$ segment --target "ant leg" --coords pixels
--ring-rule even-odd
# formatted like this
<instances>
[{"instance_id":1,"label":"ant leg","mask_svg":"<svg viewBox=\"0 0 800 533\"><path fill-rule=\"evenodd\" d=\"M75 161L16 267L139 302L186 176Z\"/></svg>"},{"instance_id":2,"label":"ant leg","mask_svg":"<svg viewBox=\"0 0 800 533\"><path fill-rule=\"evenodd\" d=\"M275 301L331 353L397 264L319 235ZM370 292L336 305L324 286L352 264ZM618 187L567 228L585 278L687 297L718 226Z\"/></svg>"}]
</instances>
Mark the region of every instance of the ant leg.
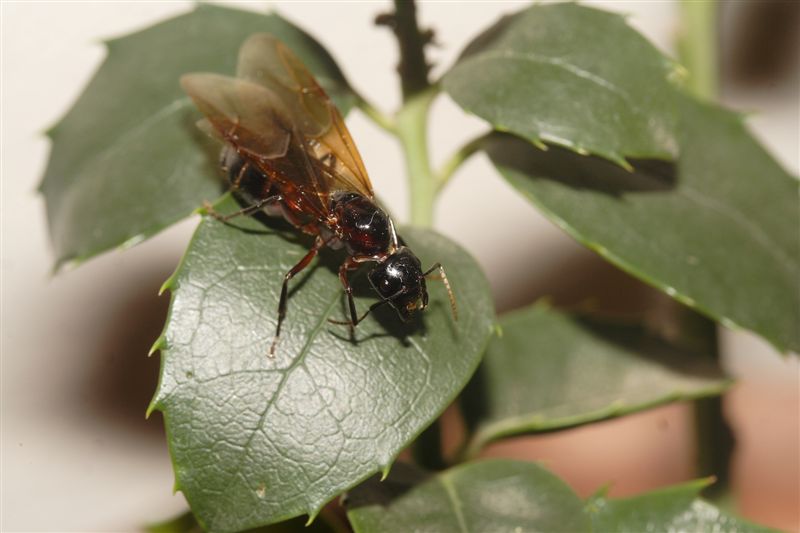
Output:
<instances>
[{"instance_id":1,"label":"ant leg","mask_svg":"<svg viewBox=\"0 0 800 533\"><path fill-rule=\"evenodd\" d=\"M339 325L346 325L350 327L351 335L354 335L354 328L369 315L369 313L381 306L391 302L393 299L402 295L406 292L406 288L402 288L390 296L379 301L371 305L367 310L360 318L353 314L355 311L354 302L353 304L352 296L348 293L351 306L351 313L352 319L348 321L340 321L328 318L328 322Z\"/></svg>"},{"instance_id":2,"label":"ant leg","mask_svg":"<svg viewBox=\"0 0 800 533\"><path fill-rule=\"evenodd\" d=\"M236 177L231 185L231 192L239 189L243 178L245 173L246 173L250 166L250 162L244 162L239 170Z\"/></svg>"},{"instance_id":3,"label":"ant leg","mask_svg":"<svg viewBox=\"0 0 800 533\"><path fill-rule=\"evenodd\" d=\"M390 302L390 299L385 299L377 302L371 305L368 309L361 317L354 320L346 321L340 321L328 318L328 322L339 325L347 325L351 327L351 330L367 317L369 313L373 311L379 307L386 304Z\"/></svg>"},{"instance_id":4,"label":"ant leg","mask_svg":"<svg viewBox=\"0 0 800 533\"><path fill-rule=\"evenodd\" d=\"M281 292L278 310L278 320L275 335L269 353L269 357L274 357L275 350L280 334L281 326L286 314L288 297L288 282L298 273L308 266L311 261L317 254L320 249L324 246L325 242L319 235L315 240L314 245L300 261L285 274Z\"/></svg>"},{"instance_id":5,"label":"ant leg","mask_svg":"<svg viewBox=\"0 0 800 533\"><path fill-rule=\"evenodd\" d=\"M225 223L231 219L239 216L251 214L257 211L267 204L272 202L276 202L282 200L282 196L280 194L261 199L254 203L235 212L225 215L223 215L216 211L208 201L203 201L203 207L208 214L221 222Z\"/></svg>"},{"instance_id":6,"label":"ant leg","mask_svg":"<svg viewBox=\"0 0 800 533\"><path fill-rule=\"evenodd\" d=\"M239 139L236 133L239 127L240 122L240 118L237 114L233 120L231 128L226 132L222 135L228 140L232 140L235 141Z\"/></svg>"},{"instance_id":7,"label":"ant leg","mask_svg":"<svg viewBox=\"0 0 800 533\"><path fill-rule=\"evenodd\" d=\"M353 292L347 276L347 271L354 269L358 266L350 257L340 266L339 273L339 277L342 284L347 295L350 314L353 325L356 325L358 322L355 304L352 292Z\"/></svg>"},{"instance_id":8,"label":"ant leg","mask_svg":"<svg viewBox=\"0 0 800 533\"><path fill-rule=\"evenodd\" d=\"M341 265L339 269L339 278L347 296L351 320L346 322L340 322L329 319L330 322L341 324L350 324L351 336L354 332L353 330L359 321L352 292L353 292L347 276L347 271L357 268L358 264L349 257Z\"/></svg>"}]
</instances>

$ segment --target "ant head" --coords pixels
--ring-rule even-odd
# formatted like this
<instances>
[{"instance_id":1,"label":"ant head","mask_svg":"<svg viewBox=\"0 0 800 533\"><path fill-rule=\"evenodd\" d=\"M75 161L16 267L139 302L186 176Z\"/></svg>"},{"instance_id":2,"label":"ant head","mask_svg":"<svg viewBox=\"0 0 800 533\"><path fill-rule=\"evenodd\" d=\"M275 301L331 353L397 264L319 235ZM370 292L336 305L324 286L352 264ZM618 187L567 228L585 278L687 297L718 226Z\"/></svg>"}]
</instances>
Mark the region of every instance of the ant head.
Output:
<instances>
[{"instance_id":1,"label":"ant head","mask_svg":"<svg viewBox=\"0 0 800 533\"><path fill-rule=\"evenodd\" d=\"M417 309L423 309L427 306L428 298L425 280L419 259L408 248L401 246L397 251L375 266L368 274L369 281L378 294L394 308L403 321L408 321ZM423 299L420 307L419 299Z\"/></svg>"}]
</instances>

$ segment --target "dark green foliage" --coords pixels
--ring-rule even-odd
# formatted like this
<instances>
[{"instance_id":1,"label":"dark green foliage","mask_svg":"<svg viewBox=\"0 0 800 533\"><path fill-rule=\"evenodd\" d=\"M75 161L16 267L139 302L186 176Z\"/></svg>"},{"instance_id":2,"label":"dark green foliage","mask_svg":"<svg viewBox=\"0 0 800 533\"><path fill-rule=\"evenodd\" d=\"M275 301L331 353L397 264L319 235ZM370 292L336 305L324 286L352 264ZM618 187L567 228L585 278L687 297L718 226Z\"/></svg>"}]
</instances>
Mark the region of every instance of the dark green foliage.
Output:
<instances>
[{"instance_id":1,"label":"dark green foliage","mask_svg":"<svg viewBox=\"0 0 800 533\"><path fill-rule=\"evenodd\" d=\"M313 517L326 502L375 472L388 470L397 454L442 412L468 381L478 363L494 327L494 314L487 281L476 264L460 247L430 231L408 228L401 233L426 266L438 260L447 265L450 281L462 304L457 322L453 320L443 284L430 281L431 304L418 320L404 326L392 309L383 308L357 328L353 342L346 327L327 323L328 318L345 319L345 299L336 273L342 254L323 252L318 263L293 280L287 318L275 358L267 356L277 321L277 305L283 276L310 248L310 240L297 238L296 232L270 228L250 218L235 219L235 228L207 217L201 224L177 272L166 285L174 293L162 348L162 374L153 407L163 410L179 489L185 494L201 524L214 531L235 531L307 513ZM362 273L354 278L358 308L364 310L375 298ZM219 208L231 212L237 205L230 199Z\"/></svg>"},{"instance_id":2,"label":"dark green foliage","mask_svg":"<svg viewBox=\"0 0 800 533\"><path fill-rule=\"evenodd\" d=\"M199 114L179 86L178 78L187 72L203 71L234 74L238 50L245 37L256 32L269 32L283 39L306 63L345 113L355 102L343 75L326 51L312 38L281 17L199 4L193 11L144 30L106 43L109 55L70 112L47 133L52 140L52 151L41 189L46 199L49 225L58 262L81 261L120 245L137 243L187 216L205 200L214 200L224 190L217 164L218 145L194 127Z\"/></svg>"},{"instance_id":3,"label":"dark green foliage","mask_svg":"<svg viewBox=\"0 0 800 533\"><path fill-rule=\"evenodd\" d=\"M202 4L189 13L108 43L108 57L70 112L48 133L54 144L42 187L58 263L80 261L117 246L136 243L184 217L224 190L215 161L220 147L194 128L199 115L177 85L181 74L199 71L233 74L239 45L253 32L269 32L281 39L307 64L344 113L357 104L401 141L416 179L438 176L429 166L425 139L427 106L441 88L466 110L485 119L495 131L453 159L460 162L479 145L506 179L566 233L625 270L726 326L751 329L781 349L800 349L800 258L798 184L751 137L737 115L687 97L678 86L683 71L614 14L572 4L536 5L498 22L472 43L439 83L429 84L424 51L430 35L416 27L412 9L398 0L403 15L389 19L404 51L406 100L397 120L382 115L354 93L327 51L285 19ZM344 256L330 249L292 282L288 315L275 358L269 357L282 278L312 243L286 224L241 216L227 225L205 216L174 276L165 285L173 294L168 324L154 348L162 349L162 376L150 409L163 410L178 487L195 513L152 528L156 531L296 531L300 514L316 515L325 504L349 489L348 516L355 531L634 531L695 530L760 531L697 499L700 482L615 501L600 494L583 503L562 481L535 464L499 460L459 465L433 474L399 466L383 484L373 474L387 474L397 455L413 441L417 455L443 466L435 428L414 441L463 390L478 366L496 325L488 283L469 254L429 229L405 228L401 233L426 266L442 261L459 304L459 321L453 320L444 286L430 281L431 307L408 326L386 307L362 322L351 339L347 328L327 321L346 318L346 305L336 271ZM662 403L721 394L728 382L704 351L666 343L635 324L612 323L566 314L541 303L502 318L503 336L493 341L483 365L462 395L468 457L490 441L514 434L555 430L634 412ZM417 220L431 220L435 195L450 172L411 190ZM360 311L376 300L361 270L353 279ZM693 346L714 347L709 327ZM216 208L230 212L238 206L226 195Z\"/></svg>"},{"instance_id":4,"label":"dark green foliage","mask_svg":"<svg viewBox=\"0 0 800 533\"><path fill-rule=\"evenodd\" d=\"M719 394L728 383L711 359L703 354L692 353L661 340L637 324L629 324L565 314L540 303L528 308L505 315L500 319L501 334L492 341L480 369L462 395L463 411L472 432L469 454L475 453L488 441L512 435L554 430L636 412L666 402Z\"/></svg>"}]
</instances>

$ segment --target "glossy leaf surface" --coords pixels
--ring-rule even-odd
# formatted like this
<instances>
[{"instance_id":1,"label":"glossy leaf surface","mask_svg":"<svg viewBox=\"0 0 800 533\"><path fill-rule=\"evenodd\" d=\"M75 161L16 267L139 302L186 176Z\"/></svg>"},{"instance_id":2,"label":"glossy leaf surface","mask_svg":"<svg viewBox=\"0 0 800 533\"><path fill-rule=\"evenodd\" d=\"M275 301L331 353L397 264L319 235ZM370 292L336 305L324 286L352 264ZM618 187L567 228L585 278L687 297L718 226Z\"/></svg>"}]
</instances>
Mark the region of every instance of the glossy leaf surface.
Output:
<instances>
[{"instance_id":1,"label":"glossy leaf surface","mask_svg":"<svg viewBox=\"0 0 800 533\"><path fill-rule=\"evenodd\" d=\"M306 524L305 520L299 517L290 520L243 531L242 533L336 533L336 530L329 526L321 519L317 519L311 524ZM191 512L187 512L167 521L147 526L146 533L203 533L203 529Z\"/></svg>"},{"instance_id":2,"label":"glossy leaf surface","mask_svg":"<svg viewBox=\"0 0 800 533\"><path fill-rule=\"evenodd\" d=\"M313 71L345 113L354 101L342 74L330 56L317 42L281 17L200 4L193 11L132 34L106 42L108 56L69 113L47 133L52 141L52 150L41 189L45 196L50 230L58 262L83 260L119 245L136 243L182 218L201 205L203 200L214 200L224 188L217 165L218 145L194 126L200 115L178 85L179 76L188 72L206 71L234 75L239 46L253 32L268 32L283 40Z\"/></svg>"},{"instance_id":3,"label":"glossy leaf surface","mask_svg":"<svg viewBox=\"0 0 800 533\"><path fill-rule=\"evenodd\" d=\"M614 499L599 493L584 502L561 480L537 464L519 461L497 459L464 464L433 475L398 465L386 481L372 479L352 491L347 498L348 517L356 533L398 533L412 531L420 533L480 533L492 531L603 533L682 531L766 532L771 530L733 517L698 497L698 493L708 482L702 480L646 493L632 498Z\"/></svg>"},{"instance_id":4,"label":"glossy leaf surface","mask_svg":"<svg viewBox=\"0 0 800 533\"><path fill-rule=\"evenodd\" d=\"M392 309L381 308L357 327L353 342L346 327L329 323L328 318L345 320L345 300L336 272L343 255L326 249L320 261L292 281L287 318L274 359L267 356L275 329L278 299L283 276L305 253L311 242L292 231L283 232L242 217L233 220L234 228L208 218L202 222L179 269L168 284L174 296L162 346L163 357L161 379L153 406L163 411L179 489L183 491L200 522L211 531L235 531L282 520L305 513L315 515L323 504L377 471L386 470L399 452L439 415L465 385L478 364L495 324L488 284L476 263L456 245L432 232L408 229L402 234L425 266L441 260L460 304L458 321L454 323L443 284L429 281L430 306L417 321L404 325ZM362 272L352 277L361 312L375 299ZM232 199L221 209L234 210Z\"/></svg>"},{"instance_id":5,"label":"glossy leaf surface","mask_svg":"<svg viewBox=\"0 0 800 533\"><path fill-rule=\"evenodd\" d=\"M479 532L502 531L580 532L589 530L589 520L582 510L583 503L565 483L549 472L535 464L508 460L490 460L458 466L432 476L426 479L400 468L382 483L374 478L348 495L348 516L356 533L403 533L413 531L419 533Z\"/></svg>"},{"instance_id":6,"label":"glossy leaf surface","mask_svg":"<svg viewBox=\"0 0 800 533\"><path fill-rule=\"evenodd\" d=\"M652 531L716 531L730 533L741 533L748 532L757 533L776 531L766 527L755 525L725 513L712 504L698 498L699 491L709 483L703 480L661 489L630 498L612 499L601 494L590 497L586 504L586 511L591 519L593 531L612 533Z\"/></svg>"},{"instance_id":7,"label":"glossy leaf surface","mask_svg":"<svg viewBox=\"0 0 800 533\"><path fill-rule=\"evenodd\" d=\"M800 350L800 290L800 258L798 181L779 166L750 136L740 118L733 113L681 97L680 156L675 164L651 161L637 161L634 173L626 171L597 158L582 157L562 149L539 150L521 139L499 134L486 143L487 154L504 177L558 226L617 266L726 326L753 330L781 350Z\"/></svg>"},{"instance_id":8,"label":"glossy leaf surface","mask_svg":"<svg viewBox=\"0 0 800 533\"><path fill-rule=\"evenodd\" d=\"M654 336L640 326L570 315L550 308L545 304L540 304L505 315L500 319L501 335L493 339L481 366L461 397L464 415L474 432L470 452L477 453L486 442L506 436L558 429L631 413L664 403L722 393L727 384L709 354L689 353Z\"/></svg>"},{"instance_id":9,"label":"glossy leaf surface","mask_svg":"<svg viewBox=\"0 0 800 533\"><path fill-rule=\"evenodd\" d=\"M568 3L545 5L535 5L501 19L472 42L443 80L444 90L465 110L487 120L495 129L514 133L536 143L544 141L584 153L593 153L624 165L626 157L656 157L669 158L675 154L670 77L677 68L645 39L629 26L621 15Z\"/></svg>"}]
</instances>

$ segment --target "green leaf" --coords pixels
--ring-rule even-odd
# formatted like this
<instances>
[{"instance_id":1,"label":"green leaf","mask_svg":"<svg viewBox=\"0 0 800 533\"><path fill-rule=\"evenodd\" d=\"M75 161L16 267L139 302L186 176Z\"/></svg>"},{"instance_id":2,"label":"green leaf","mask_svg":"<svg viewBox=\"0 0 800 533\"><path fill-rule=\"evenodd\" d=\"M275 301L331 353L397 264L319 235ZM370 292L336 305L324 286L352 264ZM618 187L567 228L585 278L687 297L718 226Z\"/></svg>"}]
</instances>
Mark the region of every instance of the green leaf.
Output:
<instances>
[{"instance_id":1,"label":"green leaf","mask_svg":"<svg viewBox=\"0 0 800 533\"><path fill-rule=\"evenodd\" d=\"M769 532L775 530L753 524L727 514L708 502L698 498L699 491L708 485L708 481L702 480L654 491L630 498L618 499L609 499L601 494L590 497L586 504L586 511L591 519L593 531L606 533L627 532L635 533L649 531L724 532L728 533L761 532Z\"/></svg>"},{"instance_id":2,"label":"green leaf","mask_svg":"<svg viewBox=\"0 0 800 533\"><path fill-rule=\"evenodd\" d=\"M526 309L503 316L500 321L501 335L492 341L481 366L461 397L464 415L472 431L469 454L474 455L489 441L512 435L559 429L639 411L659 404L721 393L728 383L711 359L684 351L657 338L640 326L570 315L551 309L547 304L539 303Z\"/></svg>"},{"instance_id":3,"label":"green leaf","mask_svg":"<svg viewBox=\"0 0 800 533\"><path fill-rule=\"evenodd\" d=\"M726 514L714 506L698 498L698 492L708 484L708 480L700 480L623 499L609 499L602 492L582 502L563 481L536 464L502 459L463 464L432 476L404 465L398 465L386 481L372 479L351 491L346 501L348 516L355 533L386 533L414 531L420 533L480 533L494 531L596 533L683 531L765 532L773 530L751 524Z\"/></svg>"},{"instance_id":4,"label":"green leaf","mask_svg":"<svg viewBox=\"0 0 800 533\"><path fill-rule=\"evenodd\" d=\"M800 220L797 180L780 168L749 135L737 115L690 99L671 84L676 67L616 15L572 4L536 5L500 21L473 42L444 79L444 87L462 107L488 120L495 129L510 132L539 146L538 151L513 138L497 136L489 142L488 152L505 177L568 233L619 266L727 326L753 330L782 350L800 350L800 290L800 240L796 239ZM557 148L545 153L543 141L585 154L590 152L628 167L630 174L595 158L581 158ZM677 158L677 166L645 161L625 162L624 158Z\"/></svg>"},{"instance_id":5,"label":"green leaf","mask_svg":"<svg viewBox=\"0 0 800 533\"><path fill-rule=\"evenodd\" d=\"M492 161L506 179L558 226L617 266L726 326L753 330L781 350L800 350L800 290L800 259L798 181L782 169L749 135L740 118L731 112L681 97L680 157L675 165L641 160L631 173L596 158L581 157L556 147L545 152L520 139L499 134L488 140L485 147Z\"/></svg>"},{"instance_id":6,"label":"green leaf","mask_svg":"<svg viewBox=\"0 0 800 533\"><path fill-rule=\"evenodd\" d=\"M81 261L119 245L139 242L191 213L204 200L217 198L223 188L216 162L219 147L194 127L199 115L178 84L178 78L186 72L205 71L234 75L239 45L253 32L267 32L278 36L304 60L345 112L355 100L342 74L330 56L316 41L281 17L200 4L193 11L128 36L106 42L109 54L80 98L62 120L48 132L53 149L41 187L46 200L50 231L59 265L70 260Z\"/></svg>"},{"instance_id":7,"label":"green leaf","mask_svg":"<svg viewBox=\"0 0 800 533\"><path fill-rule=\"evenodd\" d=\"M502 19L473 41L443 79L443 87L462 108L488 121L495 129L514 133L538 144L544 141L583 153L594 153L627 167L625 157L650 157L671 159L675 154L672 88L668 80L676 75L676 66L627 24L622 16L587 7L566 3L549 5L536 5Z\"/></svg>"},{"instance_id":8,"label":"green leaf","mask_svg":"<svg viewBox=\"0 0 800 533\"><path fill-rule=\"evenodd\" d=\"M356 533L404 533L413 531L418 533L483 532L574 532L589 531L589 521L582 508L583 503L565 483L552 474L535 464L508 460L490 460L458 466L419 482L422 475L400 468L381 484L376 478L369 481L348 495L348 517Z\"/></svg>"},{"instance_id":9,"label":"green leaf","mask_svg":"<svg viewBox=\"0 0 800 533\"><path fill-rule=\"evenodd\" d=\"M316 520L311 524L307 524L300 518L295 518L283 522L248 530L241 533L334 533L336 530L329 526L322 520ZM191 512L187 512L169 520L159 523L147 526L146 528L147 533L204 533L204 530L197 520Z\"/></svg>"},{"instance_id":10,"label":"green leaf","mask_svg":"<svg viewBox=\"0 0 800 533\"><path fill-rule=\"evenodd\" d=\"M234 531L283 520L306 512L313 517L326 502L376 472L387 471L397 454L442 412L468 381L478 364L495 324L488 283L474 260L459 247L433 232L408 228L402 234L425 266L441 260L460 305L458 322L453 320L444 285L430 281L430 305L420 318L405 326L391 309L381 308L355 329L356 342L351 341L346 327L328 323L327 318L345 320L345 299L336 273L343 256L325 249L316 265L296 277L291 285L288 313L274 359L267 356L275 329L278 300L284 273L298 262L312 241L260 225L253 219L240 217L231 222L236 228L207 218L202 222L177 272L166 285L174 292L165 335L157 345L163 352L161 379L152 407L163 410L177 483L200 522L212 532ZM363 311L374 299L363 274L353 276L358 309ZM238 207L230 198L220 209L229 211Z\"/></svg>"}]
</instances>

